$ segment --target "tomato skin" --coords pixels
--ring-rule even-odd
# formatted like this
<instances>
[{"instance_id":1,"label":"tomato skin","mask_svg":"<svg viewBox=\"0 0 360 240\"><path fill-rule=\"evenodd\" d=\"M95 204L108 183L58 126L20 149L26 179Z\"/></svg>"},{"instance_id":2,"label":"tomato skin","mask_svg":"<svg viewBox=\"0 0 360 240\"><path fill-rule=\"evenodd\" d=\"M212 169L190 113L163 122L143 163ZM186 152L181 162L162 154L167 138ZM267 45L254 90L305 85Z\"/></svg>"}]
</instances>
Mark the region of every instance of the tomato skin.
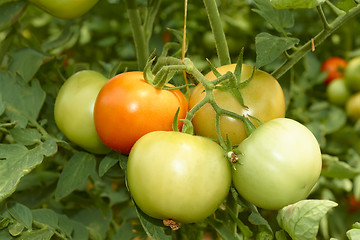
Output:
<instances>
[{"instance_id":1,"label":"tomato skin","mask_svg":"<svg viewBox=\"0 0 360 240\"><path fill-rule=\"evenodd\" d=\"M341 78L344 76L344 72L347 66L347 63L345 59L338 57L331 57L327 59L326 59L321 66L320 72L327 72L327 76L324 82L325 85L329 84L332 81L336 79Z\"/></svg>"},{"instance_id":2,"label":"tomato skin","mask_svg":"<svg viewBox=\"0 0 360 240\"><path fill-rule=\"evenodd\" d=\"M231 183L231 175L230 162L225 158L223 149L217 144L209 139L184 133L166 131L156 131L145 135L136 142L129 155L127 167L127 181L130 192L135 202L143 212L152 217L160 219L171 219L183 223L197 222L207 217L213 213L225 199L229 191Z\"/></svg>"},{"instance_id":3,"label":"tomato skin","mask_svg":"<svg viewBox=\"0 0 360 240\"><path fill-rule=\"evenodd\" d=\"M71 19L82 16L84 14L90 10L98 1L99 0L30 0L30 3L31 2L43 10L54 16L58 18L65 19Z\"/></svg>"},{"instance_id":4,"label":"tomato skin","mask_svg":"<svg viewBox=\"0 0 360 240\"><path fill-rule=\"evenodd\" d=\"M347 84L349 89L353 92L355 92L360 91L360 57L357 57L350 60L346 69L345 72L344 78Z\"/></svg>"},{"instance_id":5,"label":"tomato skin","mask_svg":"<svg viewBox=\"0 0 360 240\"><path fill-rule=\"evenodd\" d=\"M351 95L351 93L347 86L344 79L340 78L339 79L335 79L328 84L326 90L327 97L329 101L330 102L339 106L343 106L349 98Z\"/></svg>"},{"instance_id":6,"label":"tomato skin","mask_svg":"<svg viewBox=\"0 0 360 240\"><path fill-rule=\"evenodd\" d=\"M96 129L100 137L105 144L111 148L123 154L129 154L134 143L141 137L147 133L154 131L171 131L174 117L177 110L180 108L178 118L182 120L186 116L188 105L185 97L180 90L165 90L157 89L145 82L142 72L135 71L133 72L128 72L117 75L108 81L100 91L95 103L94 116ZM177 123L181 127L182 121Z\"/></svg>"},{"instance_id":7,"label":"tomato skin","mask_svg":"<svg viewBox=\"0 0 360 240\"><path fill-rule=\"evenodd\" d=\"M346 101L345 109L348 116L351 120L356 121L359 119L360 119L360 92L357 92L349 98L347 102Z\"/></svg>"},{"instance_id":8,"label":"tomato skin","mask_svg":"<svg viewBox=\"0 0 360 240\"><path fill-rule=\"evenodd\" d=\"M87 150L90 152L98 154L104 154L110 151L110 149L104 145L97 134L95 127L93 116L94 106L97 95L102 87L109 80L101 74L95 71L88 70L84 70L76 73L67 80L65 82L60 89L56 98L54 109L54 116L56 124L60 130L70 141Z\"/></svg>"},{"instance_id":9,"label":"tomato skin","mask_svg":"<svg viewBox=\"0 0 360 240\"><path fill-rule=\"evenodd\" d=\"M273 210L279 209L287 205L294 203L307 197L320 176L322 165L321 151L318 142L312 133L303 125L293 120L285 118L278 118L265 123L259 127L246 139L237 148L241 153L239 160L234 166L233 171L233 183L240 195L255 205L261 208Z\"/></svg>"},{"instance_id":10,"label":"tomato skin","mask_svg":"<svg viewBox=\"0 0 360 240\"><path fill-rule=\"evenodd\" d=\"M241 92L244 102L248 109L243 108L237 100L231 93L219 90L213 90L216 102L221 108L234 112L242 116L251 115L259 119L263 123L275 118L280 118L285 116L285 99L282 89L277 80L267 73L257 69L253 78L248 85L241 90ZM216 120L216 115L210 104L206 104L197 112L192 120L195 134L215 139L218 139L215 126ZM232 144L238 144L244 140L247 136L244 123L240 120L227 116L221 116L220 121L220 127L222 135L224 139L228 136ZM193 107L205 97L204 87L199 83L194 89L190 97L189 104L190 109ZM251 75L253 69L251 66L243 64L241 79L243 81L248 79ZM217 68L220 73L224 74L229 71L234 71L236 64L227 65ZM210 80L215 80L214 73L210 72L204 76ZM257 127L258 123L254 120L251 120Z\"/></svg>"}]
</instances>

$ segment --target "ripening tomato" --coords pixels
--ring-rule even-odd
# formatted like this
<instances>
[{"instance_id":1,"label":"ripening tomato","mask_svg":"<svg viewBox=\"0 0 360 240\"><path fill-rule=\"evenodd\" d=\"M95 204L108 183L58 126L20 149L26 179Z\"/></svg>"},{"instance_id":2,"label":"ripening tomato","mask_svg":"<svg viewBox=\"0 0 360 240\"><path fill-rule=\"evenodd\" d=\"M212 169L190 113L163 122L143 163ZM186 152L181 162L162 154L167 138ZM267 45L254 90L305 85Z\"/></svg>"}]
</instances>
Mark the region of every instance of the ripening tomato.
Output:
<instances>
[{"instance_id":1,"label":"ripening tomato","mask_svg":"<svg viewBox=\"0 0 360 240\"><path fill-rule=\"evenodd\" d=\"M225 199L228 194L231 183L231 173L230 162L226 159L224 150L216 143L209 139L202 137L179 132L165 131L155 131L145 135L136 142L129 155L127 166L127 181L130 192L135 202L143 212L152 217L165 220L171 219L177 222L184 223L197 222L207 217L213 213Z\"/></svg>"},{"instance_id":2,"label":"ripening tomato","mask_svg":"<svg viewBox=\"0 0 360 240\"><path fill-rule=\"evenodd\" d=\"M348 116L351 120L356 121L359 119L360 119L360 92L357 92L348 99L345 106L346 112Z\"/></svg>"},{"instance_id":3,"label":"ripening tomato","mask_svg":"<svg viewBox=\"0 0 360 240\"><path fill-rule=\"evenodd\" d=\"M108 152L111 150L103 144L96 131L93 116L94 106L97 95L102 87L109 80L101 74L95 71L88 70L84 70L74 74L68 79L65 82L60 89L56 98L54 109L55 122L60 130L70 141L87 150L93 153L103 154Z\"/></svg>"},{"instance_id":4,"label":"ripening tomato","mask_svg":"<svg viewBox=\"0 0 360 240\"><path fill-rule=\"evenodd\" d=\"M96 129L100 137L105 144L111 148L123 154L128 154L136 141L145 134L154 131L171 131L173 120L178 109L179 109L179 119L185 118L188 106L187 101L183 93L179 90L167 90L157 89L145 81L143 76L143 72L135 71L133 72L127 72L117 75L108 81L100 91L95 103L94 116ZM182 121L179 120L178 125L182 126Z\"/></svg>"},{"instance_id":5,"label":"ripening tomato","mask_svg":"<svg viewBox=\"0 0 360 240\"><path fill-rule=\"evenodd\" d=\"M235 187L241 196L258 207L266 209L275 210L304 199L307 197L320 176L322 165L322 160L320 148L318 143L312 132L303 125L294 120L286 118L277 118L263 124L259 127L246 139L236 148L241 154L238 155L239 159L233 166L233 182Z\"/></svg>"},{"instance_id":6,"label":"ripening tomato","mask_svg":"<svg viewBox=\"0 0 360 240\"><path fill-rule=\"evenodd\" d=\"M30 0L30 3L31 2L43 10L54 16L58 18L65 19L70 19L82 16L84 14L90 10L98 1L99 0Z\"/></svg>"},{"instance_id":7,"label":"ripening tomato","mask_svg":"<svg viewBox=\"0 0 360 240\"><path fill-rule=\"evenodd\" d=\"M331 57L327 59L326 59L321 66L320 72L327 72L327 76L324 82L324 84L328 84L335 79L341 78L345 75L344 74L347 64L346 60L342 58L338 57Z\"/></svg>"},{"instance_id":8,"label":"ripening tomato","mask_svg":"<svg viewBox=\"0 0 360 240\"><path fill-rule=\"evenodd\" d=\"M349 61L347 68L346 68L344 77L345 81L347 84L349 89L353 92L355 92L360 91L360 57L355 57Z\"/></svg>"},{"instance_id":9,"label":"ripening tomato","mask_svg":"<svg viewBox=\"0 0 360 240\"><path fill-rule=\"evenodd\" d=\"M285 116L285 98L281 87L277 80L267 73L257 69L253 78L241 91L244 103L248 108L244 108L233 95L229 92L218 90L214 90L214 94L216 102L221 108L234 112L242 116L246 116L250 115L257 118L263 123L275 118L280 118ZM216 114L210 104L206 104L196 113L192 120L195 134L216 139L217 139L216 124ZM220 130L224 139L228 136L232 144L238 144L247 137L244 123L240 120L225 115L220 117ZM190 109L193 107L205 97L204 87L199 83L194 89L190 97L189 104ZM251 66L243 64L242 68L241 81L245 81L250 77L253 70ZM220 73L224 74L229 71L234 71L236 64L227 65L217 68ZM204 76L210 80L215 80L215 75L211 72ZM254 120L250 120L257 126L260 125Z\"/></svg>"}]
</instances>

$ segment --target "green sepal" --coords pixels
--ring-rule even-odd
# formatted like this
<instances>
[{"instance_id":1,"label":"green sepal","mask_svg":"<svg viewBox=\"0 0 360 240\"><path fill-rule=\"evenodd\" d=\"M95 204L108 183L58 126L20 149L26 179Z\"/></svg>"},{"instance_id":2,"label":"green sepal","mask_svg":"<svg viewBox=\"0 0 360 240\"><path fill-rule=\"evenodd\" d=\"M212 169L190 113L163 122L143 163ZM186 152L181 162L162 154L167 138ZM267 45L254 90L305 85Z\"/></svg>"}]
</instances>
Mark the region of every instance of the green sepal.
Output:
<instances>
[{"instance_id":1,"label":"green sepal","mask_svg":"<svg viewBox=\"0 0 360 240\"><path fill-rule=\"evenodd\" d=\"M157 89L161 89L172 79L175 74L175 71L170 71L169 68L163 68L157 73L156 74L153 82L153 86Z\"/></svg>"},{"instance_id":2,"label":"green sepal","mask_svg":"<svg viewBox=\"0 0 360 240\"><path fill-rule=\"evenodd\" d=\"M253 78L256 71L256 67L254 65L253 70L251 76L246 80L240 83L238 87L240 89L244 88Z\"/></svg>"},{"instance_id":3,"label":"green sepal","mask_svg":"<svg viewBox=\"0 0 360 240\"><path fill-rule=\"evenodd\" d=\"M240 54L238 58L234 72L235 77L236 81L236 86L239 87L241 83L241 77L243 61L244 48L242 48L240 52Z\"/></svg>"},{"instance_id":4,"label":"green sepal","mask_svg":"<svg viewBox=\"0 0 360 240\"><path fill-rule=\"evenodd\" d=\"M221 75L216 68L209 59L206 59L206 61L207 61L209 65L211 70L215 76L217 78L221 77Z\"/></svg>"},{"instance_id":5,"label":"green sepal","mask_svg":"<svg viewBox=\"0 0 360 240\"><path fill-rule=\"evenodd\" d=\"M172 127L174 132L179 132L178 123L178 117L180 109L179 107L176 112L173 120Z\"/></svg>"},{"instance_id":6,"label":"green sepal","mask_svg":"<svg viewBox=\"0 0 360 240\"><path fill-rule=\"evenodd\" d=\"M249 116L244 116L244 122L247 135L250 136L252 132L256 130L256 126L252 123L248 117Z\"/></svg>"},{"instance_id":7,"label":"green sepal","mask_svg":"<svg viewBox=\"0 0 360 240\"><path fill-rule=\"evenodd\" d=\"M151 69L152 65L156 58L155 53L156 52L155 49L149 57L144 69L144 71L143 73L145 81L149 84L153 86L154 84L154 80L155 78L153 74Z\"/></svg>"},{"instance_id":8,"label":"green sepal","mask_svg":"<svg viewBox=\"0 0 360 240\"><path fill-rule=\"evenodd\" d=\"M182 132L185 133L193 135L194 133L194 129L191 121L187 119L182 119L179 121L183 121L184 123L182 128Z\"/></svg>"}]
</instances>

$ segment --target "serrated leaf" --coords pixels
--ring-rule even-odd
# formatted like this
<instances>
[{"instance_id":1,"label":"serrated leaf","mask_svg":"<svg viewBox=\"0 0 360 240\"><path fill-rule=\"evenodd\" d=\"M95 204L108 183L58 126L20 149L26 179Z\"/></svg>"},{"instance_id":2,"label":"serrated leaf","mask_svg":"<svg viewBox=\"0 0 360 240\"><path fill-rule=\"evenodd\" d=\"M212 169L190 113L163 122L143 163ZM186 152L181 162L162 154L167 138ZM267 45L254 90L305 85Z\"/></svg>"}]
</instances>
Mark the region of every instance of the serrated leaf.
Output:
<instances>
[{"instance_id":1,"label":"serrated leaf","mask_svg":"<svg viewBox=\"0 0 360 240\"><path fill-rule=\"evenodd\" d=\"M285 29L290 28L294 26L294 19L293 15L290 11L286 10L279 10L272 7L269 0L255 0L255 3L257 7L258 8L253 10L264 18L267 22L271 24L278 32L283 33L285 32Z\"/></svg>"},{"instance_id":2,"label":"serrated leaf","mask_svg":"<svg viewBox=\"0 0 360 240\"><path fill-rule=\"evenodd\" d=\"M323 162L323 166L321 175L326 177L337 178L353 178L359 174L360 174L360 169L352 167L345 162L339 160L338 157L324 154L325 155L322 155Z\"/></svg>"},{"instance_id":3,"label":"serrated leaf","mask_svg":"<svg viewBox=\"0 0 360 240\"><path fill-rule=\"evenodd\" d=\"M143 211L136 206L135 205L138 217L143 228L147 234L151 239L157 239L168 240L172 239L170 235L165 232L165 228L161 220L156 219L152 218L144 213Z\"/></svg>"},{"instance_id":4,"label":"serrated leaf","mask_svg":"<svg viewBox=\"0 0 360 240\"><path fill-rule=\"evenodd\" d=\"M53 210L47 209L33 209L32 212L33 220L49 226L53 228L53 229L57 229L58 227L58 216Z\"/></svg>"},{"instance_id":5,"label":"serrated leaf","mask_svg":"<svg viewBox=\"0 0 360 240\"><path fill-rule=\"evenodd\" d=\"M26 146L28 145L32 145L36 143L40 143L41 141L41 135L36 129L22 128L14 128L10 130L10 134L14 139L16 142L22 144Z\"/></svg>"},{"instance_id":6,"label":"serrated leaf","mask_svg":"<svg viewBox=\"0 0 360 240\"><path fill-rule=\"evenodd\" d=\"M35 121L38 117L40 111L44 103L46 95L42 89L38 81L31 81L31 84L25 83L23 79L13 76L9 73L0 71L0 93L2 96L3 103L5 104L5 114L10 117L11 121L16 121L18 126L24 128L26 127L27 123L30 119Z\"/></svg>"},{"instance_id":7,"label":"serrated leaf","mask_svg":"<svg viewBox=\"0 0 360 240\"><path fill-rule=\"evenodd\" d=\"M30 150L27 149L24 145L16 144L0 144L0 202L12 194L15 190L21 178L42 162L43 158L43 154L40 147L36 147Z\"/></svg>"},{"instance_id":8,"label":"serrated leaf","mask_svg":"<svg viewBox=\"0 0 360 240\"><path fill-rule=\"evenodd\" d=\"M270 63L271 63L279 57L284 51L289 49L299 43L299 39L295 38L283 37L279 37L263 32L264 33L260 33L255 37L256 53L256 67L259 68Z\"/></svg>"},{"instance_id":9,"label":"serrated leaf","mask_svg":"<svg viewBox=\"0 0 360 240\"><path fill-rule=\"evenodd\" d=\"M319 222L326 214L330 209L339 205L335 202L327 200L303 200L296 203L287 206L279 210L277 217L277 221L280 227L286 231L290 236L294 240L311 240L315 239L319 228Z\"/></svg>"},{"instance_id":10,"label":"serrated leaf","mask_svg":"<svg viewBox=\"0 0 360 240\"><path fill-rule=\"evenodd\" d=\"M78 152L73 155L69 161L65 166L59 178L55 193L55 199L59 200L67 196L75 190L80 187L86 184L90 175L95 172L96 162L95 157L91 154L84 152Z\"/></svg>"},{"instance_id":11,"label":"serrated leaf","mask_svg":"<svg viewBox=\"0 0 360 240\"><path fill-rule=\"evenodd\" d=\"M35 74L43 63L45 59L45 58L49 58L49 56L32 48L23 48L14 51L10 53L10 57L12 58L11 64L9 66L9 71L15 75L16 74L17 74L22 77L25 81L25 82L29 82L34 76Z\"/></svg>"},{"instance_id":12,"label":"serrated leaf","mask_svg":"<svg viewBox=\"0 0 360 240\"><path fill-rule=\"evenodd\" d=\"M23 1L13 1L1 5L0 8L0 13L1 11L0 18L0 31L1 31L15 23L22 14L26 7L26 3Z\"/></svg>"},{"instance_id":13,"label":"serrated leaf","mask_svg":"<svg viewBox=\"0 0 360 240\"><path fill-rule=\"evenodd\" d=\"M32 214L30 209L24 205L16 202L10 202L6 205L8 213L17 221L24 225L26 228L31 229L33 219Z\"/></svg>"},{"instance_id":14,"label":"serrated leaf","mask_svg":"<svg viewBox=\"0 0 360 240\"><path fill-rule=\"evenodd\" d=\"M346 232L346 236L347 236L349 240L356 240L360 239L360 229L352 229Z\"/></svg>"},{"instance_id":15,"label":"serrated leaf","mask_svg":"<svg viewBox=\"0 0 360 240\"><path fill-rule=\"evenodd\" d=\"M109 155L106 155L102 160L99 165L99 176L101 177L112 167L117 163L119 162L119 160L113 156Z\"/></svg>"},{"instance_id":16,"label":"serrated leaf","mask_svg":"<svg viewBox=\"0 0 360 240\"><path fill-rule=\"evenodd\" d=\"M320 5L326 1L324 0L270 0L271 4L274 8L281 9L289 9L308 8L314 8Z\"/></svg>"},{"instance_id":17,"label":"serrated leaf","mask_svg":"<svg viewBox=\"0 0 360 240\"><path fill-rule=\"evenodd\" d=\"M54 155L57 151L58 150L57 145L54 139L50 138L46 138L44 142L43 142L38 146L41 150L43 155L48 157Z\"/></svg>"}]
</instances>

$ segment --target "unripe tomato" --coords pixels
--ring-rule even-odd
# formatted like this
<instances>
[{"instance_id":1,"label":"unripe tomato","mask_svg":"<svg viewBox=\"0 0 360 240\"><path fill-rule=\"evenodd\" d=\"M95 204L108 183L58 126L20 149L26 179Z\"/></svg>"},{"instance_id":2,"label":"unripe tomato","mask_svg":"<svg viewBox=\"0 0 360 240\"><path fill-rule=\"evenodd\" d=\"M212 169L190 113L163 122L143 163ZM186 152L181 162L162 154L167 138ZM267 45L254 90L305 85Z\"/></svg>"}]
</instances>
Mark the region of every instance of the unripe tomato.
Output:
<instances>
[{"instance_id":1,"label":"unripe tomato","mask_svg":"<svg viewBox=\"0 0 360 240\"><path fill-rule=\"evenodd\" d=\"M346 60L342 58L338 57L331 57L327 59L326 59L321 66L320 72L327 72L327 76L324 82L324 84L328 84L335 79L341 78L345 75L344 74L347 64Z\"/></svg>"},{"instance_id":2,"label":"unripe tomato","mask_svg":"<svg viewBox=\"0 0 360 240\"><path fill-rule=\"evenodd\" d=\"M135 71L119 74L108 81L100 91L95 103L94 117L96 129L100 137L105 144L111 148L123 154L129 154L134 143L141 137L147 133L154 131L171 131L173 120L178 109L179 109L179 119L185 118L188 106L187 101L185 97L180 90L167 90L157 89L145 81L142 72ZM183 121L178 121L180 127Z\"/></svg>"},{"instance_id":3,"label":"unripe tomato","mask_svg":"<svg viewBox=\"0 0 360 240\"><path fill-rule=\"evenodd\" d=\"M229 192L231 181L231 171L229 161L225 158L223 149L213 141L203 137L178 132L164 131L155 131L145 135L136 142L129 155L127 166L127 181L130 192L135 202L141 210L151 217L164 220L169 219L182 223L197 222L207 217L213 213L225 199Z\"/></svg>"},{"instance_id":4,"label":"unripe tomato","mask_svg":"<svg viewBox=\"0 0 360 240\"><path fill-rule=\"evenodd\" d=\"M359 119L360 119L360 92L358 92L350 97L346 103L345 107L347 115L348 115L351 120L356 121Z\"/></svg>"},{"instance_id":5,"label":"unripe tomato","mask_svg":"<svg viewBox=\"0 0 360 240\"><path fill-rule=\"evenodd\" d=\"M100 139L96 131L93 116L94 106L96 98L100 90L107 81L108 79L101 74L97 72L89 70L83 70L72 75L62 86L59 91L55 102L54 111L55 122L60 130L70 141L87 150L93 153L102 154L109 152L111 150L105 146Z\"/></svg>"},{"instance_id":6,"label":"unripe tomato","mask_svg":"<svg viewBox=\"0 0 360 240\"><path fill-rule=\"evenodd\" d=\"M30 3L31 2L43 10L54 16L58 18L65 19L70 19L82 16L84 14L90 10L98 1L99 0L30 0Z\"/></svg>"},{"instance_id":7,"label":"unripe tomato","mask_svg":"<svg viewBox=\"0 0 360 240\"><path fill-rule=\"evenodd\" d=\"M331 81L328 85L326 91L327 97L329 101L330 102L337 105L341 106L345 105L346 101L347 101L351 94L345 82L342 78L341 78Z\"/></svg>"},{"instance_id":8,"label":"unripe tomato","mask_svg":"<svg viewBox=\"0 0 360 240\"><path fill-rule=\"evenodd\" d=\"M358 57L351 59L348 63L348 65L345 71L345 76L344 78L347 84L349 89L354 92L359 91L360 91L360 57Z\"/></svg>"},{"instance_id":9,"label":"unripe tomato","mask_svg":"<svg viewBox=\"0 0 360 240\"><path fill-rule=\"evenodd\" d=\"M237 149L241 154L238 155L239 161L233 165L233 179L234 185L240 195L258 207L266 209L279 209L287 205L294 203L307 197L320 176L322 165L322 159L319 145L313 134L303 125L293 120L285 118L278 118L265 123L259 127L246 139L239 145Z\"/></svg>"},{"instance_id":10,"label":"unripe tomato","mask_svg":"<svg viewBox=\"0 0 360 240\"><path fill-rule=\"evenodd\" d=\"M218 90L214 90L214 94L216 102L221 108L234 112L242 116L252 115L264 123L272 119L285 116L285 99L282 89L277 80L267 73L257 69L252 80L241 91L244 102L248 109L244 108L233 95L229 92ZM194 132L199 135L215 139L217 139L216 124L216 116L215 112L210 104L206 104L197 112L192 120L194 128ZM228 136L232 144L238 144L245 139L247 135L244 123L240 120L225 115L220 118L220 129L224 140ZM205 97L204 87L199 83L194 89L190 97L189 104L190 109L193 107ZM250 77L253 70L251 66L243 64L242 68L241 81L245 81ZM236 64L227 65L217 68L220 73L224 74L229 71L234 71ZM217 79L211 71L205 77L211 80ZM254 120L251 120L257 127L258 123Z\"/></svg>"}]
</instances>

